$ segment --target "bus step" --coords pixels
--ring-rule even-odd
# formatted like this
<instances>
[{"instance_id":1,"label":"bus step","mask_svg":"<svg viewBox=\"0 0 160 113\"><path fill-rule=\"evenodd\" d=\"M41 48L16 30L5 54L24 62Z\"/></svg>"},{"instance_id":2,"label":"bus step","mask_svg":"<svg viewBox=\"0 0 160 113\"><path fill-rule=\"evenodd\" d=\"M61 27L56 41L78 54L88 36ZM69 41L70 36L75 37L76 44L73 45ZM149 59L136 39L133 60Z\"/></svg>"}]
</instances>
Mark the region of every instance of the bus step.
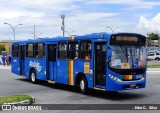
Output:
<instances>
[{"instance_id":1,"label":"bus step","mask_svg":"<svg viewBox=\"0 0 160 113\"><path fill-rule=\"evenodd\" d=\"M48 79L48 83L55 84L55 81L49 80Z\"/></svg>"},{"instance_id":2,"label":"bus step","mask_svg":"<svg viewBox=\"0 0 160 113\"><path fill-rule=\"evenodd\" d=\"M19 76L24 77L25 77L27 76L21 75Z\"/></svg>"},{"instance_id":3,"label":"bus step","mask_svg":"<svg viewBox=\"0 0 160 113\"><path fill-rule=\"evenodd\" d=\"M105 91L107 89L98 88L94 87L94 89L99 90Z\"/></svg>"}]
</instances>

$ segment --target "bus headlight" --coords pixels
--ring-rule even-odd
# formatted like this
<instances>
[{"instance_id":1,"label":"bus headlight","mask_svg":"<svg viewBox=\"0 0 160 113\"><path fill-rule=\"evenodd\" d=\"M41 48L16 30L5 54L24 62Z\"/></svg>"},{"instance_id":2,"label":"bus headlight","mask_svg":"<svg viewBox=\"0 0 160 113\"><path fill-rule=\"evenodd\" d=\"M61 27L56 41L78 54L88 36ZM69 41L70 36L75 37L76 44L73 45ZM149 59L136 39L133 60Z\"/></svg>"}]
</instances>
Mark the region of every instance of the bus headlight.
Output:
<instances>
[{"instance_id":1,"label":"bus headlight","mask_svg":"<svg viewBox=\"0 0 160 113\"><path fill-rule=\"evenodd\" d=\"M113 80L118 82L122 82L122 80L110 74L109 73L109 77Z\"/></svg>"},{"instance_id":2,"label":"bus headlight","mask_svg":"<svg viewBox=\"0 0 160 113\"><path fill-rule=\"evenodd\" d=\"M136 75L136 79L142 79L143 77L143 75Z\"/></svg>"},{"instance_id":3,"label":"bus headlight","mask_svg":"<svg viewBox=\"0 0 160 113\"><path fill-rule=\"evenodd\" d=\"M145 79L145 77L144 77L140 79L141 81Z\"/></svg>"}]
</instances>

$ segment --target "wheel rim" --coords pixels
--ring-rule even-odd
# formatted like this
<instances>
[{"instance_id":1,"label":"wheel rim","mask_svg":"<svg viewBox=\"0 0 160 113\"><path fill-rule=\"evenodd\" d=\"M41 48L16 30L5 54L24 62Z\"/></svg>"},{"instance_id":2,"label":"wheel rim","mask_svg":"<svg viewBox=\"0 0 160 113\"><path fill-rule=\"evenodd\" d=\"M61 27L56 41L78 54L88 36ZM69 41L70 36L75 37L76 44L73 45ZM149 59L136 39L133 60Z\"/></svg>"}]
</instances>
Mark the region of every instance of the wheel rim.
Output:
<instances>
[{"instance_id":1,"label":"wheel rim","mask_svg":"<svg viewBox=\"0 0 160 113\"><path fill-rule=\"evenodd\" d=\"M81 80L80 85L81 90L83 91L85 87L85 84L83 80Z\"/></svg>"},{"instance_id":2,"label":"wheel rim","mask_svg":"<svg viewBox=\"0 0 160 113\"><path fill-rule=\"evenodd\" d=\"M35 79L35 74L33 73L32 72L31 77L31 78L34 83Z\"/></svg>"}]
</instances>

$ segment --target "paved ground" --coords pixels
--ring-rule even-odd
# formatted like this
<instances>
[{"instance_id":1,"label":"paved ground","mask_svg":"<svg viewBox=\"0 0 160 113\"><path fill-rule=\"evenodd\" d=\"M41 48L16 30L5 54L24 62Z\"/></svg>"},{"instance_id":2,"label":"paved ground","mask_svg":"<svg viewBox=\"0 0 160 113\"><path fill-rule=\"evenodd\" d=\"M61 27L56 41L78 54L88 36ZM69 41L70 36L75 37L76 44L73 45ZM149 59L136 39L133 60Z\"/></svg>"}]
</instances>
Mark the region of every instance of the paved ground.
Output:
<instances>
[{"instance_id":1,"label":"paved ground","mask_svg":"<svg viewBox=\"0 0 160 113\"><path fill-rule=\"evenodd\" d=\"M17 75L13 75L8 68L3 68L5 69L0 68L0 78L1 76L0 83L0 96L15 94L27 94L31 95L36 98L36 103L47 104L160 104L160 75L158 71L154 72L155 71L149 71L147 75L147 85L145 89L141 89L135 90L125 91L114 94L110 94L105 92L94 91L90 90L90 95L84 95L80 94L78 90L76 88L62 85L55 85L49 84L45 82L41 82L38 84L32 84L29 80L25 78L19 77ZM65 111L56 111L59 112L67 112ZM73 111L76 112L82 112L80 111ZM123 111L123 113L127 112L128 111ZM72 111L66 111L70 113ZM86 111L89 112L93 112L91 111ZM99 111L94 111L97 112Z\"/></svg>"},{"instance_id":2,"label":"paved ground","mask_svg":"<svg viewBox=\"0 0 160 113\"><path fill-rule=\"evenodd\" d=\"M0 65L0 69L9 69L10 71L11 67L11 66L4 65L6 66Z\"/></svg>"},{"instance_id":3,"label":"paved ground","mask_svg":"<svg viewBox=\"0 0 160 113\"><path fill-rule=\"evenodd\" d=\"M152 61L148 61L147 64L150 65L160 65L160 61L156 61L154 60Z\"/></svg>"}]
</instances>

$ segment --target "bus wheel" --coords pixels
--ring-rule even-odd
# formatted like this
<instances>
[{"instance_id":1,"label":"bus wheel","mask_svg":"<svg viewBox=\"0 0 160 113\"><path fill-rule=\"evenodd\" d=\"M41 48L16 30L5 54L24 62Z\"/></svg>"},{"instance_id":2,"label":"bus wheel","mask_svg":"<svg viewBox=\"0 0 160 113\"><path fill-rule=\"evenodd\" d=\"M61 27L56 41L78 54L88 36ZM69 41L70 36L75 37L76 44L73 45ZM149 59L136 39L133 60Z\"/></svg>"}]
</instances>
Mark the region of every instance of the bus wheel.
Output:
<instances>
[{"instance_id":1,"label":"bus wheel","mask_svg":"<svg viewBox=\"0 0 160 113\"><path fill-rule=\"evenodd\" d=\"M87 94L87 88L88 88L86 79L83 77L82 77L79 84L80 88L82 94Z\"/></svg>"},{"instance_id":2,"label":"bus wheel","mask_svg":"<svg viewBox=\"0 0 160 113\"><path fill-rule=\"evenodd\" d=\"M33 70L32 70L30 75L31 81L31 82L35 84L37 82L36 75L35 71Z\"/></svg>"}]
</instances>

